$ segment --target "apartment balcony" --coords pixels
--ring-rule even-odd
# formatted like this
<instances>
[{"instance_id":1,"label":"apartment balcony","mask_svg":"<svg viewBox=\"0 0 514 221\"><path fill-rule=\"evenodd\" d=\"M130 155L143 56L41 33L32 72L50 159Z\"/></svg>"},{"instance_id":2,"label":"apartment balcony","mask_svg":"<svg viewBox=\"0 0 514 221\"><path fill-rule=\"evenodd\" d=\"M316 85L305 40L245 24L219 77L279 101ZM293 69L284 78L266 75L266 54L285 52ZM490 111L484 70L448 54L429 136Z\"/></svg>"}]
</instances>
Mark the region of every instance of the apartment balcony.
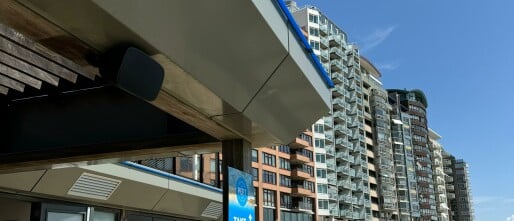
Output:
<instances>
[{"instance_id":1,"label":"apartment balcony","mask_svg":"<svg viewBox=\"0 0 514 221\"><path fill-rule=\"evenodd\" d=\"M344 55L341 49L337 47L332 47L332 49L331 47L329 51L330 53L330 60L337 59L341 59Z\"/></svg>"},{"instance_id":2,"label":"apartment balcony","mask_svg":"<svg viewBox=\"0 0 514 221\"><path fill-rule=\"evenodd\" d=\"M354 164L355 162L355 158L352 156L351 155L348 159L348 162L350 162L350 164Z\"/></svg>"},{"instance_id":3,"label":"apartment balcony","mask_svg":"<svg viewBox=\"0 0 514 221\"><path fill-rule=\"evenodd\" d=\"M326 36L328 33L328 25L326 24L320 24L319 27L320 35L322 36Z\"/></svg>"},{"instance_id":4,"label":"apartment balcony","mask_svg":"<svg viewBox=\"0 0 514 221\"><path fill-rule=\"evenodd\" d=\"M324 37L320 38L320 47L323 49L327 49L329 45L329 40L326 38L322 38ZM328 58L328 53L327 56Z\"/></svg>"},{"instance_id":5,"label":"apartment balcony","mask_svg":"<svg viewBox=\"0 0 514 221\"><path fill-rule=\"evenodd\" d=\"M336 164L334 163L326 163L327 169L328 170L332 171L336 171Z\"/></svg>"},{"instance_id":6,"label":"apartment balcony","mask_svg":"<svg viewBox=\"0 0 514 221\"><path fill-rule=\"evenodd\" d=\"M394 178L382 176L380 178L380 183L384 184L388 184L393 185L395 184L395 182Z\"/></svg>"},{"instance_id":7,"label":"apartment balcony","mask_svg":"<svg viewBox=\"0 0 514 221\"><path fill-rule=\"evenodd\" d=\"M333 216L339 216L340 214L339 215L339 210L337 209L330 209L329 212L330 210L330 215Z\"/></svg>"},{"instance_id":8,"label":"apartment balcony","mask_svg":"<svg viewBox=\"0 0 514 221\"><path fill-rule=\"evenodd\" d=\"M326 162L327 168L329 165L333 166L331 165L335 165L336 160L332 158L328 158L330 159L326 159L325 164Z\"/></svg>"},{"instance_id":9,"label":"apartment balcony","mask_svg":"<svg viewBox=\"0 0 514 221\"><path fill-rule=\"evenodd\" d=\"M292 189L291 195L294 196L301 197L305 196L309 196L313 195L313 192L311 190L307 189L302 185L297 185L299 186L293 186Z\"/></svg>"},{"instance_id":10,"label":"apartment balcony","mask_svg":"<svg viewBox=\"0 0 514 221\"><path fill-rule=\"evenodd\" d=\"M337 200L338 198L338 193L336 189L329 189L328 191L328 195L330 200Z\"/></svg>"},{"instance_id":11,"label":"apartment balcony","mask_svg":"<svg viewBox=\"0 0 514 221\"><path fill-rule=\"evenodd\" d=\"M349 176L350 174L350 168L347 166L337 166L337 170L336 170L337 172L342 174L347 175Z\"/></svg>"},{"instance_id":12,"label":"apartment balcony","mask_svg":"<svg viewBox=\"0 0 514 221\"><path fill-rule=\"evenodd\" d=\"M339 84L336 84L332 90L331 89L332 93L332 96L335 97L341 97L345 94L344 93L346 90L343 85Z\"/></svg>"},{"instance_id":13,"label":"apartment balcony","mask_svg":"<svg viewBox=\"0 0 514 221\"><path fill-rule=\"evenodd\" d=\"M327 117L324 118L324 123L325 127L332 128L333 128L333 125L334 123L332 119L333 118Z\"/></svg>"},{"instance_id":14,"label":"apartment balcony","mask_svg":"<svg viewBox=\"0 0 514 221\"><path fill-rule=\"evenodd\" d=\"M290 160L291 164L305 164L313 161L310 158L299 153L294 153L290 155Z\"/></svg>"},{"instance_id":15,"label":"apartment balcony","mask_svg":"<svg viewBox=\"0 0 514 221\"><path fill-rule=\"evenodd\" d=\"M344 136L348 135L347 130L348 132L348 128L346 128L346 126L340 124L336 124L334 127L334 131L336 134L337 135ZM336 140L336 144L342 144L338 142L339 139L343 139L341 138L337 139Z\"/></svg>"},{"instance_id":16,"label":"apartment balcony","mask_svg":"<svg viewBox=\"0 0 514 221\"><path fill-rule=\"evenodd\" d=\"M319 57L320 57L320 61L324 62L328 62L329 60L329 53L325 50L321 50Z\"/></svg>"},{"instance_id":17,"label":"apartment balcony","mask_svg":"<svg viewBox=\"0 0 514 221\"><path fill-rule=\"evenodd\" d=\"M341 35L330 35L328 39L329 39L330 47L337 47L341 46L341 42L342 40Z\"/></svg>"},{"instance_id":18,"label":"apartment balcony","mask_svg":"<svg viewBox=\"0 0 514 221\"><path fill-rule=\"evenodd\" d=\"M388 210L397 210L397 207L395 203L382 203L381 207L383 208L381 209Z\"/></svg>"},{"instance_id":19,"label":"apartment balcony","mask_svg":"<svg viewBox=\"0 0 514 221\"><path fill-rule=\"evenodd\" d=\"M339 195L338 200L339 198L339 201L350 204L352 203L352 196L350 195Z\"/></svg>"},{"instance_id":20,"label":"apartment balcony","mask_svg":"<svg viewBox=\"0 0 514 221\"><path fill-rule=\"evenodd\" d=\"M345 113L349 116L355 116L357 115L359 111L358 111L357 107L355 107L347 109L347 113Z\"/></svg>"},{"instance_id":21,"label":"apartment balcony","mask_svg":"<svg viewBox=\"0 0 514 221\"><path fill-rule=\"evenodd\" d=\"M357 85L355 82L351 82L349 83L347 88L349 89L347 90L354 91L356 89Z\"/></svg>"},{"instance_id":22,"label":"apartment balcony","mask_svg":"<svg viewBox=\"0 0 514 221\"><path fill-rule=\"evenodd\" d=\"M355 80L358 82L362 81L362 77L359 75L355 75Z\"/></svg>"},{"instance_id":23,"label":"apartment balcony","mask_svg":"<svg viewBox=\"0 0 514 221\"><path fill-rule=\"evenodd\" d=\"M342 63L338 60L332 60L330 61L331 67L331 72L338 72L342 71Z\"/></svg>"},{"instance_id":24,"label":"apartment balcony","mask_svg":"<svg viewBox=\"0 0 514 221\"><path fill-rule=\"evenodd\" d=\"M453 177L449 176L445 176L445 181L446 183L450 183L454 181Z\"/></svg>"},{"instance_id":25,"label":"apartment balcony","mask_svg":"<svg viewBox=\"0 0 514 221\"><path fill-rule=\"evenodd\" d=\"M297 202L292 204L292 211L300 212L309 211L313 211L313 204L311 203L299 202Z\"/></svg>"},{"instance_id":26,"label":"apartment balcony","mask_svg":"<svg viewBox=\"0 0 514 221\"><path fill-rule=\"evenodd\" d=\"M363 99L361 98L357 98L357 104L362 105L363 105Z\"/></svg>"},{"instance_id":27,"label":"apartment balcony","mask_svg":"<svg viewBox=\"0 0 514 221\"><path fill-rule=\"evenodd\" d=\"M350 169L350 173L349 171L350 176L355 177L356 174L355 169Z\"/></svg>"},{"instance_id":28,"label":"apartment balcony","mask_svg":"<svg viewBox=\"0 0 514 221\"><path fill-rule=\"evenodd\" d=\"M333 173L328 173L327 176L327 182L330 184L337 185L337 176Z\"/></svg>"},{"instance_id":29,"label":"apartment balcony","mask_svg":"<svg viewBox=\"0 0 514 221\"><path fill-rule=\"evenodd\" d=\"M297 137L293 140L294 141L288 144L289 147L294 149L297 148L305 148L310 146L310 144L309 142L298 137Z\"/></svg>"},{"instance_id":30,"label":"apartment balcony","mask_svg":"<svg viewBox=\"0 0 514 221\"><path fill-rule=\"evenodd\" d=\"M333 141L333 136L331 134L325 133L325 142L328 143L326 142L332 143Z\"/></svg>"},{"instance_id":31,"label":"apartment balcony","mask_svg":"<svg viewBox=\"0 0 514 221\"><path fill-rule=\"evenodd\" d=\"M337 99L333 99L332 102L334 110L344 110L345 108L345 103L343 98L335 98Z\"/></svg>"},{"instance_id":32,"label":"apartment balcony","mask_svg":"<svg viewBox=\"0 0 514 221\"><path fill-rule=\"evenodd\" d=\"M347 121L347 117L344 112L339 111L335 111L333 115L332 115L335 122L339 123L343 123Z\"/></svg>"},{"instance_id":33,"label":"apartment balcony","mask_svg":"<svg viewBox=\"0 0 514 221\"><path fill-rule=\"evenodd\" d=\"M351 189L351 183L352 185L351 181L347 180L341 180L337 181L338 188L339 187L341 187L347 189Z\"/></svg>"},{"instance_id":34,"label":"apartment balcony","mask_svg":"<svg viewBox=\"0 0 514 221\"><path fill-rule=\"evenodd\" d=\"M336 160L341 161L348 161L349 158L349 154L346 152L337 152L336 155Z\"/></svg>"},{"instance_id":35,"label":"apartment balcony","mask_svg":"<svg viewBox=\"0 0 514 221\"><path fill-rule=\"evenodd\" d=\"M329 156L335 156L335 151L332 144L327 145L326 143L325 146L326 154Z\"/></svg>"},{"instance_id":36,"label":"apartment balcony","mask_svg":"<svg viewBox=\"0 0 514 221\"><path fill-rule=\"evenodd\" d=\"M306 171L304 171L300 169L294 169L292 170L291 171L291 179L296 180L303 180L310 179L311 177L311 175Z\"/></svg>"},{"instance_id":37,"label":"apartment balcony","mask_svg":"<svg viewBox=\"0 0 514 221\"><path fill-rule=\"evenodd\" d=\"M332 81L336 84L343 83L344 79L344 78L343 74L342 74L338 72L331 73L332 75Z\"/></svg>"},{"instance_id":38,"label":"apartment balcony","mask_svg":"<svg viewBox=\"0 0 514 221\"><path fill-rule=\"evenodd\" d=\"M446 186L446 190L449 191L455 191L454 185L450 184L447 184Z\"/></svg>"},{"instance_id":39,"label":"apartment balcony","mask_svg":"<svg viewBox=\"0 0 514 221\"><path fill-rule=\"evenodd\" d=\"M345 210L341 210L340 213L341 217L344 217L348 219L353 219L353 212L351 211Z\"/></svg>"}]
</instances>

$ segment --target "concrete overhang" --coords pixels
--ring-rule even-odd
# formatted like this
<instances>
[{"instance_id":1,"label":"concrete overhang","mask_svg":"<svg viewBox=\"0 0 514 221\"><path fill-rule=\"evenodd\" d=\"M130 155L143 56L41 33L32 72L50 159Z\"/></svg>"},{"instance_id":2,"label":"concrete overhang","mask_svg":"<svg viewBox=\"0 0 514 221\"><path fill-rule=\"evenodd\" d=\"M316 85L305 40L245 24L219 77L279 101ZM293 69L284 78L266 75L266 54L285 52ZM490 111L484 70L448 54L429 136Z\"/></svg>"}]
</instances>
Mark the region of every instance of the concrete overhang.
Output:
<instances>
[{"instance_id":1,"label":"concrete overhang","mask_svg":"<svg viewBox=\"0 0 514 221\"><path fill-rule=\"evenodd\" d=\"M306 128L330 110L330 90L308 49L299 37L279 6L280 2L272 0L255 0L251 1L231 0L204 1L134 0L86 0L72 1L50 0L18 0L25 6L97 51L102 52L119 43L128 43L136 45L150 55L165 68L165 79L158 97L153 104L180 119L222 140L226 139L243 138L250 141L255 146L288 143ZM173 109L170 101L179 102L188 106L198 115L227 130L222 132L206 125L195 116L189 116Z\"/></svg>"},{"instance_id":2,"label":"concrete overhang","mask_svg":"<svg viewBox=\"0 0 514 221\"><path fill-rule=\"evenodd\" d=\"M198 182L129 162L121 164L108 164L62 168L58 169L39 170L24 172L0 174L0 192L14 193L32 197L61 200L85 204L127 209L137 211L156 213L167 215L181 216L197 220L222 220L222 190ZM80 195L73 191L78 184L87 190ZM113 183L117 184L114 189L104 185ZM108 198L97 198L107 191ZM88 181L81 179L85 174Z\"/></svg>"}]
</instances>

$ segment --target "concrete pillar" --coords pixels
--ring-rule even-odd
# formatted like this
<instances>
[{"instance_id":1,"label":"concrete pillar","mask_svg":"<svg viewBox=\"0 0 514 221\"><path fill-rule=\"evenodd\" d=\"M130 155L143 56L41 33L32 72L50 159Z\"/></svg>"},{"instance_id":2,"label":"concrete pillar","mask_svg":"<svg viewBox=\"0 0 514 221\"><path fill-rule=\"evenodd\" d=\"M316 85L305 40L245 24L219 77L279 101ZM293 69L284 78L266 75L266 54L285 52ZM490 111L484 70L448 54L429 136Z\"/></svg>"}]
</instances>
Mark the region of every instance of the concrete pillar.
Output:
<instances>
[{"instance_id":1,"label":"concrete pillar","mask_svg":"<svg viewBox=\"0 0 514 221\"><path fill-rule=\"evenodd\" d=\"M223 185L223 220L228 221L229 192L228 177L228 166L251 174L251 145L249 142L242 139L238 139L236 140L230 140L222 141L222 156L223 158L222 163Z\"/></svg>"}]
</instances>

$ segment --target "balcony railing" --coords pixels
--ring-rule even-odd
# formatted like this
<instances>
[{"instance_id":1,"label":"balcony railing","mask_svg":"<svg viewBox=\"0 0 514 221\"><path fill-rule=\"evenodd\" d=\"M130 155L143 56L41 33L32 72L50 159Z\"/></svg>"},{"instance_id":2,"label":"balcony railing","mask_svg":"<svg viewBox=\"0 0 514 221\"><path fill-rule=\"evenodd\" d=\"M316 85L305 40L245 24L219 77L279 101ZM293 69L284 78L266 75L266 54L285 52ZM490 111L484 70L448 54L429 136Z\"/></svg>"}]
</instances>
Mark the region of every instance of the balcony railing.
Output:
<instances>
[{"instance_id":1,"label":"balcony railing","mask_svg":"<svg viewBox=\"0 0 514 221\"><path fill-rule=\"evenodd\" d=\"M297 203L292 203L292 208L290 209L299 210L303 210L312 211L313 207L314 206L310 203L300 202L295 202Z\"/></svg>"},{"instance_id":2,"label":"balcony railing","mask_svg":"<svg viewBox=\"0 0 514 221\"><path fill-rule=\"evenodd\" d=\"M320 24L319 27L320 33L322 36L326 36L328 33L328 25L326 24Z\"/></svg>"},{"instance_id":3,"label":"balcony railing","mask_svg":"<svg viewBox=\"0 0 514 221\"><path fill-rule=\"evenodd\" d=\"M330 62L331 66L331 70L334 71L341 71L342 69L342 63L338 60L331 60Z\"/></svg>"},{"instance_id":4,"label":"balcony railing","mask_svg":"<svg viewBox=\"0 0 514 221\"><path fill-rule=\"evenodd\" d=\"M326 38L320 38L320 47L323 49L327 49L329 45L329 40ZM328 54L327 55L328 57Z\"/></svg>"},{"instance_id":5,"label":"balcony railing","mask_svg":"<svg viewBox=\"0 0 514 221\"><path fill-rule=\"evenodd\" d=\"M342 39L340 35L330 35L329 38L331 48L333 46L339 46L341 45L341 41Z\"/></svg>"},{"instance_id":6,"label":"balcony railing","mask_svg":"<svg viewBox=\"0 0 514 221\"><path fill-rule=\"evenodd\" d=\"M350 168L346 166L337 166L337 172L339 172L346 175L350 175Z\"/></svg>"},{"instance_id":7,"label":"balcony railing","mask_svg":"<svg viewBox=\"0 0 514 221\"><path fill-rule=\"evenodd\" d=\"M338 186L341 187L348 189L351 189L351 181L347 180L338 180L337 183Z\"/></svg>"},{"instance_id":8,"label":"balcony railing","mask_svg":"<svg viewBox=\"0 0 514 221\"><path fill-rule=\"evenodd\" d=\"M339 59L343 57L344 55L340 48L336 47L332 47L334 48L330 48L329 53L330 51L330 59Z\"/></svg>"}]
</instances>

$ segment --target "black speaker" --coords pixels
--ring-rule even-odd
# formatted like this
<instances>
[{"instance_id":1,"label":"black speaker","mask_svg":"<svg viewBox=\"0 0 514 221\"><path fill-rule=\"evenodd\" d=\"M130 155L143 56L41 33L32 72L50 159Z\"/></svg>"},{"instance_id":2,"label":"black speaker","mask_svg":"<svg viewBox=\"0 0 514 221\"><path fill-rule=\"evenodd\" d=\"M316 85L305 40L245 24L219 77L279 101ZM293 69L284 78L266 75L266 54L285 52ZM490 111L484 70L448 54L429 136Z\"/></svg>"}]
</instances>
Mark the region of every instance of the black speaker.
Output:
<instances>
[{"instance_id":1,"label":"black speaker","mask_svg":"<svg viewBox=\"0 0 514 221\"><path fill-rule=\"evenodd\" d=\"M113 82L116 86L133 95L148 101L153 101L157 96L162 85L164 77L164 70L162 66L142 51L132 46L118 46L109 50L100 57L100 62L99 66L100 74L105 78Z\"/></svg>"}]
</instances>

